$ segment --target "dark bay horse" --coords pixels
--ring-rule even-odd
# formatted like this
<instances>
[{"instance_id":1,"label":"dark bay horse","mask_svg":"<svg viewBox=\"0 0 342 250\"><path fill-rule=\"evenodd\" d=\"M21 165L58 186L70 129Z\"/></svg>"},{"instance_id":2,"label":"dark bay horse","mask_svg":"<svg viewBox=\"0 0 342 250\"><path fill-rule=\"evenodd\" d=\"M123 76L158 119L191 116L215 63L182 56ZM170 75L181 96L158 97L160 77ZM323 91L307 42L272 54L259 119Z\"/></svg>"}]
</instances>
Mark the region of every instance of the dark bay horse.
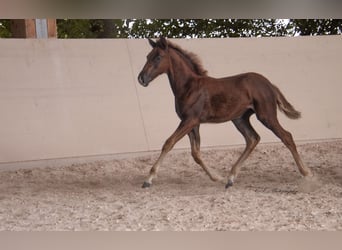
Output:
<instances>
[{"instance_id":1,"label":"dark bay horse","mask_svg":"<svg viewBox=\"0 0 342 250\"><path fill-rule=\"evenodd\" d=\"M200 139L199 128L201 123L219 123L231 121L245 138L247 147L229 172L226 188L232 186L242 164L261 139L251 125L249 119L251 115L255 113L258 120L274 133L290 150L301 174L309 177L313 176L310 169L303 164L297 150L291 134L280 125L277 118L277 107L288 117L292 119L300 119L300 114L285 98L278 88L260 74L254 73L247 73L218 79L208 76L206 71L200 63L196 55L186 51L162 37L158 41L148 40L153 49L147 56L147 61L138 77L138 81L142 86L147 87L151 81L161 74L166 73L168 77L175 99L175 110L181 121L175 132L167 139L162 148L161 154L151 169L148 177L142 188L150 187L158 169L166 155L181 138L188 134L190 140L192 157L200 165L213 181L223 180L209 170L200 157Z\"/></svg>"}]
</instances>

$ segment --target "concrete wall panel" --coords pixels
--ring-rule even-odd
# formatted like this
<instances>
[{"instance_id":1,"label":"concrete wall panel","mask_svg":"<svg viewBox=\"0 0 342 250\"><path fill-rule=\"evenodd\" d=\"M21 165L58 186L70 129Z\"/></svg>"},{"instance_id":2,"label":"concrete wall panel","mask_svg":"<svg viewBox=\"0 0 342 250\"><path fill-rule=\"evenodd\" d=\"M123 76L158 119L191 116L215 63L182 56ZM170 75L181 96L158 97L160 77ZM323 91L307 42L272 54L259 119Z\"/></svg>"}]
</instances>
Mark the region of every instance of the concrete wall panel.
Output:
<instances>
[{"instance_id":1,"label":"concrete wall panel","mask_svg":"<svg viewBox=\"0 0 342 250\"><path fill-rule=\"evenodd\" d=\"M78 156L119 153L130 151L142 151L147 149L146 140L141 120L140 110L135 89L135 82L132 77L131 69L125 40L104 40L100 42L95 40L80 41L72 40L68 41L58 40L1 40L0 64L3 72L0 77L0 111L2 118L0 133L1 140L0 147L0 161L5 162L43 159Z\"/></svg>"}]
</instances>

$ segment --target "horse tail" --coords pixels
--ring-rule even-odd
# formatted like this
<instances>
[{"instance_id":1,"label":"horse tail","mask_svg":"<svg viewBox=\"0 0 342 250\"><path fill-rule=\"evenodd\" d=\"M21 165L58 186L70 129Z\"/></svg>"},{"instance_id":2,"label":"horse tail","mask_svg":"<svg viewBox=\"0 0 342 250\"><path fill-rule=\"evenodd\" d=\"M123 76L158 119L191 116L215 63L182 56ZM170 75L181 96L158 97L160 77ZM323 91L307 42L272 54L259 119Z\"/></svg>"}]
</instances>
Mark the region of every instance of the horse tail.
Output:
<instances>
[{"instance_id":1,"label":"horse tail","mask_svg":"<svg viewBox=\"0 0 342 250\"><path fill-rule=\"evenodd\" d=\"M301 113L294 108L287 100L284 95L283 95L279 89L279 88L272 84L273 92L275 93L278 107L280 111L282 111L288 118L293 119L298 119L301 117Z\"/></svg>"}]
</instances>

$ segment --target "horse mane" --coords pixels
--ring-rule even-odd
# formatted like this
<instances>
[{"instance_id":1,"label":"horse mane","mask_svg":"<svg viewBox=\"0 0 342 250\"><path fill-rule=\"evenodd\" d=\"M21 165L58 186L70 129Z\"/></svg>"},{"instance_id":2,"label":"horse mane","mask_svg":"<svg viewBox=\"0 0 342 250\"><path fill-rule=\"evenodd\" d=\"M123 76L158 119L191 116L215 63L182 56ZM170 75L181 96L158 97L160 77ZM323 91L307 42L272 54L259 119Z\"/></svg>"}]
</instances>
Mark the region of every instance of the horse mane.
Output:
<instances>
[{"instance_id":1,"label":"horse mane","mask_svg":"<svg viewBox=\"0 0 342 250\"><path fill-rule=\"evenodd\" d=\"M168 46L168 47L173 49L177 51L188 63L195 73L201 76L207 76L207 70L205 69L204 68L198 56L195 54L191 52L187 51L183 49L179 46L167 40ZM158 40L157 44L159 42Z\"/></svg>"}]
</instances>

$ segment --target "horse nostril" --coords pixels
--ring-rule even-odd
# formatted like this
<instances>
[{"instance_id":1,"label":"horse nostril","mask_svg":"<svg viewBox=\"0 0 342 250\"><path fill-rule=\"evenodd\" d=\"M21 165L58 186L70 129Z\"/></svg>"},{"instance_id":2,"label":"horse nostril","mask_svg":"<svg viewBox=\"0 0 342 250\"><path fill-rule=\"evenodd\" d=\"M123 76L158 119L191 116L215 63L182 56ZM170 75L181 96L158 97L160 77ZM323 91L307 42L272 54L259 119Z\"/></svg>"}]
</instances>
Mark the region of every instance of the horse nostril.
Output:
<instances>
[{"instance_id":1,"label":"horse nostril","mask_svg":"<svg viewBox=\"0 0 342 250\"><path fill-rule=\"evenodd\" d=\"M143 84L143 78L141 72L138 76L138 80L140 84Z\"/></svg>"}]
</instances>

